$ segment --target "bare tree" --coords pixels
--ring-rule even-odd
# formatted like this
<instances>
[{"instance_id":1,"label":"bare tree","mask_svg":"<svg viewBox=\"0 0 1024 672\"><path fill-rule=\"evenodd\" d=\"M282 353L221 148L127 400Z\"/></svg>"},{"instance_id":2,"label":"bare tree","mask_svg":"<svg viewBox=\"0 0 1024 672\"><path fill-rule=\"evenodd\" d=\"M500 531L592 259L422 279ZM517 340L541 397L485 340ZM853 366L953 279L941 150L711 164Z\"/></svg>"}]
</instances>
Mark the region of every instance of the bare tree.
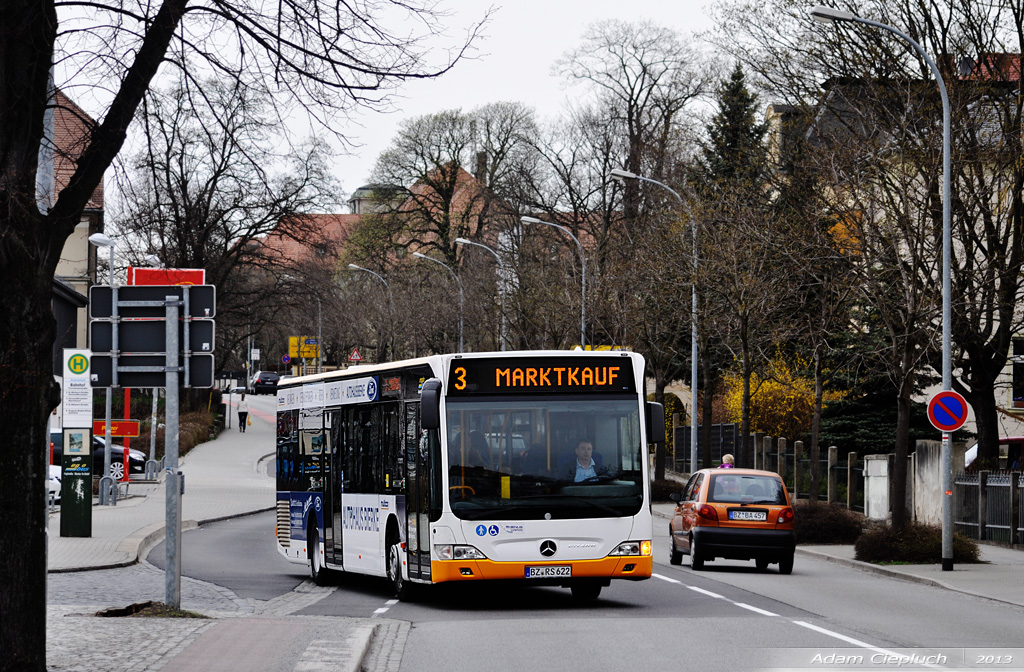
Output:
<instances>
[{"instance_id":1,"label":"bare tree","mask_svg":"<svg viewBox=\"0 0 1024 672\"><path fill-rule=\"evenodd\" d=\"M632 172L657 178L663 176L672 163L669 150L675 141L681 113L688 104L706 92L711 76L699 52L676 31L647 21L629 23L609 19L591 24L584 34L581 45L563 56L555 67L566 79L587 82L597 91L597 98L623 131L626 153L622 167ZM627 219L635 218L640 208L638 184L627 184L624 200L624 211Z\"/></svg>"},{"instance_id":2,"label":"bare tree","mask_svg":"<svg viewBox=\"0 0 1024 672\"><path fill-rule=\"evenodd\" d=\"M281 266L293 259L272 253L259 242L271 231L284 238L301 242L321 259L338 257L332 241L325 238L309 213L326 210L337 200L337 186L328 171L328 154L315 142L274 152L272 106L255 91L240 88L236 82L212 80L203 83L202 96L209 108L197 107L192 99L196 94L188 80L166 91L152 90L143 102L141 150L130 159L130 168L119 181L122 206L113 220L113 228L126 237L129 259L138 265L145 254L156 254L166 267L205 268L207 283L218 287L218 337L226 353L233 353L246 337L259 334L270 323L248 317L266 303L282 303L276 284L282 273L297 275L299 269Z\"/></svg>"},{"instance_id":3,"label":"bare tree","mask_svg":"<svg viewBox=\"0 0 1024 672\"><path fill-rule=\"evenodd\" d=\"M953 274L953 386L965 394L975 412L982 460L997 458L998 425L996 387L1006 367L1012 336L1020 326L1016 308L1021 298L1022 171L1020 134L1019 57L1024 48L1023 7L1014 0L991 3L956 3L940 6L919 0L897 3L872 0L860 3L841 2L839 7L896 27L918 40L943 72L952 107L954 243ZM863 126L851 129L846 138L860 137L866 128L880 130L894 140L879 153L875 142L864 147L861 155L887 165L900 165L896 173L916 172L914 204L930 214L926 219L911 217L922 225L921 233L932 238L930 249L938 254L941 235L940 150L941 109L929 66L906 42L884 31L857 25L817 27L806 17L807 6L790 0L775 0L766 10L764 3L722 2L716 42L759 74L761 82L789 103L818 105L820 80L831 78L831 82L861 83L864 91L890 89L883 106L880 92L864 105L837 97L838 87L828 89L819 109L840 105L860 112L845 119ZM926 356L933 368L939 368L940 350L931 347ZM908 203L896 198L894 217L909 211ZM918 127L908 129L906 114L917 114ZM938 275L922 276L922 281L935 284ZM937 272L930 264L921 271Z\"/></svg>"},{"instance_id":4,"label":"bare tree","mask_svg":"<svg viewBox=\"0 0 1024 672\"><path fill-rule=\"evenodd\" d=\"M432 64L426 50L440 30L442 16L429 4L366 0L353 12L348 7L287 1L271 4L229 0L215 4L176 0L155 4L91 3L87 13L72 5L20 0L8 5L0 32L0 204L0 279L3 283L0 368L0 422L10 433L0 453L0 469L5 480L0 505L11 520L0 535L0 552L7 560L0 571L0 612L19 616L0 620L0 669L39 671L45 670L45 579L44 494L46 421L58 398L51 365L55 323L49 309L53 275L64 243L79 222L85 204L122 147L132 120L160 67L178 69L186 77L213 72L240 81L243 86L282 94L274 100L299 102L327 123L361 105L383 104L395 84L409 78L432 77L450 68L463 54L471 38ZM73 98L78 87L109 94L69 179L47 209L37 207L36 179L48 97L48 80L53 64L59 65L55 83ZM421 28L415 33L392 31L388 21L413 17Z\"/></svg>"}]
</instances>

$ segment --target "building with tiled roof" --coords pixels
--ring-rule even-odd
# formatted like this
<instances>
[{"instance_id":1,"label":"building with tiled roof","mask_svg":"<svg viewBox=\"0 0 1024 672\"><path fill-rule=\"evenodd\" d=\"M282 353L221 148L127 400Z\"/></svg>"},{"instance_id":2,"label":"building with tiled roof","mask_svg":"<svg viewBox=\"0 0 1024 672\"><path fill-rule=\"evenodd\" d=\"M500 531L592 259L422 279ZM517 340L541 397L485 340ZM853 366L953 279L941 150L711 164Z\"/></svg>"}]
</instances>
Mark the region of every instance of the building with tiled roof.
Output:
<instances>
[{"instance_id":1,"label":"building with tiled roof","mask_svg":"<svg viewBox=\"0 0 1024 672\"><path fill-rule=\"evenodd\" d=\"M104 215L104 189L102 181L93 192L78 224L65 243L55 273L55 312L62 322L58 324L59 337L54 345L55 366L59 364L61 349L65 347L87 347L87 315L85 298L96 274L96 249L87 240L91 234L103 231ZM77 167L77 160L85 148L96 122L61 91L57 89L53 111L53 129L54 149L52 182L55 196L65 188ZM39 170L46 169L42 163Z\"/></svg>"}]
</instances>

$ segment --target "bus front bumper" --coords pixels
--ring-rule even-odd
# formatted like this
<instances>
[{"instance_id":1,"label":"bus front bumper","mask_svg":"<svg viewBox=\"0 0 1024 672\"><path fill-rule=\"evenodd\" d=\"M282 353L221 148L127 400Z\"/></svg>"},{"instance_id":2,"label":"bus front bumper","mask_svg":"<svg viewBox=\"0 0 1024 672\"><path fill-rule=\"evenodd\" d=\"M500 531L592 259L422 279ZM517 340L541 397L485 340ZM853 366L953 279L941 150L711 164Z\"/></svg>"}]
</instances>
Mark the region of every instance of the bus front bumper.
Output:
<instances>
[{"instance_id":1,"label":"bus front bumper","mask_svg":"<svg viewBox=\"0 0 1024 672\"><path fill-rule=\"evenodd\" d=\"M503 562L488 560L473 560L431 561L431 576L434 583L474 580L523 580L540 585L560 585L577 578L642 580L650 578L653 571L653 560L651 556L618 556L592 560L578 560L559 562ZM538 576L528 578L527 571Z\"/></svg>"}]
</instances>

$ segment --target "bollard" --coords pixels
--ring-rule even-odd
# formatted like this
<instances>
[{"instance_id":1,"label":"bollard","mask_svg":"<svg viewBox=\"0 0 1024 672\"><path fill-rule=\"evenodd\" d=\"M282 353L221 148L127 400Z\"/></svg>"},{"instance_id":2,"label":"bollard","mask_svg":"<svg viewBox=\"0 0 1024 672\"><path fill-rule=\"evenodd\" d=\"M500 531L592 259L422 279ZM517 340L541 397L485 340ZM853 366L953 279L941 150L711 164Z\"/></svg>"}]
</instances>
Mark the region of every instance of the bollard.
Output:
<instances>
[{"instance_id":1,"label":"bollard","mask_svg":"<svg viewBox=\"0 0 1024 672\"><path fill-rule=\"evenodd\" d=\"M987 483L989 474L989 470L983 470L979 472L978 507L978 540L982 541L986 540L987 534Z\"/></svg>"},{"instance_id":2,"label":"bollard","mask_svg":"<svg viewBox=\"0 0 1024 672\"><path fill-rule=\"evenodd\" d=\"M117 495L117 489L113 477L105 476L100 478L98 487L99 497L99 503L102 505L116 505Z\"/></svg>"},{"instance_id":3,"label":"bollard","mask_svg":"<svg viewBox=\"0 0 1024 672\"><path fill-rule=\"evenodd\" d=\"M1020 519L1019 482L1020 482L1021 472L1017 471L1012 471L1010 477L1010 534L1010 541L1011 546L1016 545L1020 543L1020 535L1018 526Z\"/></svg>"},{"instance_id":4,"label":"bollard","mask_svg":"<svg viewBox=\"0 0 1024 672\"><path fill-rule=\"evenodd\" d=\"M836 446L829 446L827 453L827 467L828 471L827 494L827 502L830 504L836 500L837 492L837 471L838 449Z\"/></svg>"},{"instance_id":5,"label":"bollard","mask_svg":"<svg viewBox=\"0 0 1024 672\"><path fill-rule=\"evenodd\" d=\"M857 482L854 476L854 470L857 457L857 452L849 452L847 461L848 465L847 474L847 500L846 505L848 510L852 512L856 496L856 486Z\"/></svg>"},{"instance_id":6,"label":"bollard","mask_svg":"<svg viewBox=\"0 0 1024 672\"><path fill-rule=\"evenodd\" d=\"M794 500L799 499L799 490L803 473L803 469L801 467L801 461L804 456L804 445L802 441L794 441L794 487L793 496Z\"/></svg>"}]
</instances>

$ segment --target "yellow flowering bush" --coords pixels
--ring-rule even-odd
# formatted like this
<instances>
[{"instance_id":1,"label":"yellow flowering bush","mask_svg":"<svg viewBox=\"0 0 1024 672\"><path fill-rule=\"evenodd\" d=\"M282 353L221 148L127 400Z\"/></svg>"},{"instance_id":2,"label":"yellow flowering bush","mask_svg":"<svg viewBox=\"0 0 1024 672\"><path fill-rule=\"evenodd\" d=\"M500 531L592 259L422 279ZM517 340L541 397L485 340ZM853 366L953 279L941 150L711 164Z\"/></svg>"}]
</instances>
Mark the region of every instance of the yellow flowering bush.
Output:
<instances>
[{"instance_id":1,"label":"yellow flowering bush","mask_svg":"<svg viewBox=\"0 0 1024 672\"><path fill-rule=\"evenodd\" d=\"M810 432L814 407L814 379L799 376L797 365L778 357L771 362L768 376L753 375L751 379L751 398L750 419L752 432L762 432L770 436L794 439ZM733 371L723 376L723 388L724 406L730 422L740 423L742 416L742 404L743 384L742 377ZM826 390L823 397L823 407L844 397L845 392L831 392Z\"/></svg>"}]
</instances>

